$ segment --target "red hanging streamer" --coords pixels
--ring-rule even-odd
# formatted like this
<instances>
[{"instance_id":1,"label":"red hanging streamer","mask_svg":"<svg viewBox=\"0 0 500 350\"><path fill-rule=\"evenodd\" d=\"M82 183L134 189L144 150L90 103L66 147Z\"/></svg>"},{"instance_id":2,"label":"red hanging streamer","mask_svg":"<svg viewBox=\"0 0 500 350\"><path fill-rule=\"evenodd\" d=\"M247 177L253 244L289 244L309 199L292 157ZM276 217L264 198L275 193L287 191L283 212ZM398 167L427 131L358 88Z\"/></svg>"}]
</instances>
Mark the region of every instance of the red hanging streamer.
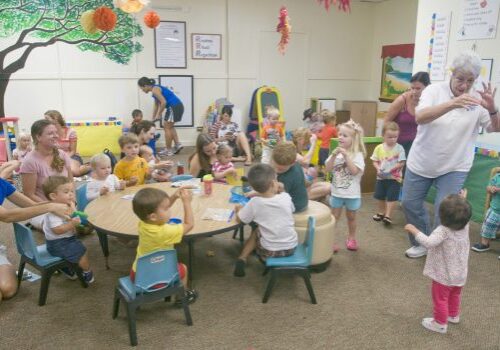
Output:
<instances>
[{"instance_id":1,"label":"red hanging streamer","mask_svg":"<svg viewBox=\"0 0 500 350\"><path fill-rule=\"evenodd\" d=\"M279 43L278 44L278 50L280 53L284 55L285 51L290 39L291 26L289 23L288 11L287 11L286 7L282 6L280 10L279 21L276 31L280 33L281 34L281 38Z\"/></svg>"},{"instance_id":2,"label":"red hanging streamer","mask_svg":"<svg viewBox=\"0 0 500 350\"><path fill-rule=\"evenodd\" d=\"M335 6L337 7L339 11L350 12L351 8L350 7L350 0L319 0L317 1L321 4L322 2L324 6L327 11L329 11L331 5Z\"/></svg>"}]
</instances>

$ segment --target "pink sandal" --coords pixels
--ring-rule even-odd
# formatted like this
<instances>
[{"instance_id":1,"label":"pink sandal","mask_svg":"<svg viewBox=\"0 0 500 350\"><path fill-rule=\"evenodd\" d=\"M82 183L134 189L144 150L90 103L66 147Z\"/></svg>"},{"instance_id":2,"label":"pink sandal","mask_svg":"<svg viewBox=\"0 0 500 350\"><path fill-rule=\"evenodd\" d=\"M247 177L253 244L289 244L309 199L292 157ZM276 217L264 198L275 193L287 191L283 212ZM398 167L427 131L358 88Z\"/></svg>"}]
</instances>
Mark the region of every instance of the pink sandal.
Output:
<instances>
[{"instance_id":1,"label":"pink sandal","mask_svg":"<svg viewBox=\"0 0 500 350\"><path fill-rule=\"evenodd\" d=\"M353 251L357 251L358 249L358 245L356 240L354 239L347 239L346 241L346 245L347 249Z\"/></svg>"}]
</instances>

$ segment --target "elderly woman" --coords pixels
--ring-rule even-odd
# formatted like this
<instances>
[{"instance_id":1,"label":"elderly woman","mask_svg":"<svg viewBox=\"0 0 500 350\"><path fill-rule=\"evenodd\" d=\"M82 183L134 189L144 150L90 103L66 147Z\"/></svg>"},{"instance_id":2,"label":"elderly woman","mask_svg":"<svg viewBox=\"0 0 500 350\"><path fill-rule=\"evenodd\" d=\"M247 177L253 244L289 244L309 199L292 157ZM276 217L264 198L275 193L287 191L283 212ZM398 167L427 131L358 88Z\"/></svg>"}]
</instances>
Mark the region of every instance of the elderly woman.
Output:
<instances>
[{"instance_id":1,"label":"elderly woman","mask_svg":"<svg viewBox=\"0 0 500 350\"><path fill-rule=\"evenodd\" d=\"M212 169L212 165L217 161L216 154L217 144L211 136L207 134L202 133L198 135L196 142L195 153L189 157L189 164L188 169L191 175L195 177L202 178L205 174L210 174Z\"/></svg>"},{"instance_id":2,"label":"elderly woman","mask_svg":"<svg viewBox=\"0 0 500 350\"><path fill-rule=\"evenodd\" d=\"M430 85L423 92L416 110L417 134L407 161L407 170L405 176L402 203L408 223L415 225L424 234L429 235L432 230L429 215L424 205L424 200L431 186L436 186L434 228L440 224L438 212L439 205L444 197L450 194L457 193L461 190L474 159L474 144L481 126L488 132L500 131L500 120L494 100L496 89L492 90L490 83L483 85L483 91L474 91L473 86L481 70L481 60L474 52L465 52L456 57L451 65L452 73L449 81ZM409 258L417 258L426 255L426 249L418 244L411 235L412 247L405 252Z\"/></svg>"},{"instance_id":3,"label":"elderly woman","mask_svg":"<svg viewBox=\"0 0 500 350\"><path fill-rule=\"evenodd\" d=\"M238 124L231 121L233 111L231 106L223 106L219 120L210 128L210 136L218 143L224 142L229 144L238 154L245 153L245 165L251 165L251 155L249 143L245 133L241 131Z\"/></svg>"}]
</instances>

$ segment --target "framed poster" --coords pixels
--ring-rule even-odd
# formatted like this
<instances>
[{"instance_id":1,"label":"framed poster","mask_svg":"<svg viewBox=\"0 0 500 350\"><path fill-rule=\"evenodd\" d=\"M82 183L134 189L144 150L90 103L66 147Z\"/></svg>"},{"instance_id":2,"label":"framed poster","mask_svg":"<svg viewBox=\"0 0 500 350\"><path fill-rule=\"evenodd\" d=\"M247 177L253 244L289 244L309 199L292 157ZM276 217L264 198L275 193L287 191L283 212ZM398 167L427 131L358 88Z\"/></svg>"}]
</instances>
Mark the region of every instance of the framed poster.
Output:
<instances>
[{"instance_id":1,"label":"framed poster","mask_svg":"<svg viewBox=\"0 0 500 350\"><path fill-rule=\"evenodd\" d=\"M187 68L186 30L186 22L170 21L161 21L159 25L154 31L155 53L155 68Z\"/></svg>"},{"instance_id":2,"label":"framed poster","mask_svg":"<svg viewBox=\"0 0 500 350\"><path fill-rule=\"evenodd\" d=\"M483 83L487 84L491 81L492 75L493 59L482 59L482 64L480 73L474 84L474 89L477 91L482 91L484 90Z\"/></svg>"},{"instance_id":3,"label":"framed poster","mask_svg":"<svg viewBox=\"0 0 500 350\"><path fill-rule=\"evenodd\" d=\"M413 63L414 45L412 44L402 44L398 45L382 46L382 71L380 93L379 101L384 102L392 102L400 95L410 88L410 80L412 76Z\"/></svg>"},{"instance_id":4,"label":"framed poster","mask_svg":"<svg viewBox=\"0 0 500 350\"><path fill-rule=\"evenodd\" d=\"M173 92L182 102L184 106L184 112L181 120L174 125L177 127L194 127L194 117L193 112L194 108L193 93L193 75L159 75L159 84L167 88Z\"/></svg>"},{"instance_id":5,"label":"framed poster","mask_svg":"<svg viewBox=\"0 0 500 350\"><path fill-rule=\"evenodd\" d=\"M222 35L218 34L204 34L193 33L191 36L192 55L192 59L209 60L221 60L221 49Z\"/></svg>"}]
</instances>

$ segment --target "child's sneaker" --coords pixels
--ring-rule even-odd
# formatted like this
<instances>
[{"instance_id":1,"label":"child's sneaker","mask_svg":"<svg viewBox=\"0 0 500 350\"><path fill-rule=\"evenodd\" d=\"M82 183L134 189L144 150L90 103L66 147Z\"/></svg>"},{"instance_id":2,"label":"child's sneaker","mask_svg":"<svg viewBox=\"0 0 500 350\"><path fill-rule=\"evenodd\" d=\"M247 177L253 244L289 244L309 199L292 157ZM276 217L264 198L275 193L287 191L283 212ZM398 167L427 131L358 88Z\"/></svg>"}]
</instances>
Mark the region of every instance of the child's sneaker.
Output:
<instances>
[{"instance_id":1,"label":"child's sneaker","mask_svg":"<svg viewBox=\"0 0 500 350\"><path fill-rule=\"evenodd\" d=\"M85 282L89 284L94 282L94 278L92 270L90 270L86 272L84 270L83 274L83 278Z\"/></svg>"},{"instance_id":2,"label":"child's sneaker","mask_svg":"<svg viewBox=\"0 0 500 350\"><path fill-rule=\"evenodd\" d=\"M436 332L441 333L443 334L447 332L447 325L442 325L438 323L432 318L424 318L422 321L422 326L427 329Z\"/></svg>"},{"instance_id":3,"label":"child's sneaker","mask_svg":"<svg viewBox=\"0 0 500 350\"><path fill-rule=\"evenodd\" d=\"M67 267L63 267L59 269L59 270L64 276L70 280L76 280L78 277L76 273L72 268Z\"/></svg>"},{"instance_id":4,"label":"child's sneaker","mask_svg":"<svg viewBox=\"0 0 500 350\"><path fill-rule=\"evenodd\" d=\"M358 249L358 245L356 240L354 239L347 239L346 241L346 245L347 249L353 251L357 251Z\"/></svg>"},{"instance_id":5,"label":"child's sneaker","mask_svg":"<svg viewBox=\"0 0 500 350\"><path fill-rule=\"evenodd\" d=\"M235 262L234 276L239 277L244 277L245 275L245 265L246 265L245 261L241 259L237 259L236 264Z\"/></svg>"},{"instance_id":6,"label":"child's sneaker","mask_svg":"<svg viewBox=\"0 0 500 350\"><path fill-rule=\"evenodd\" d=\"M458 324L460 321L460 316L458 315L459 316L451 317L453 316L448 316L447 320L449 321L447 322L454 324Z\"/></svg>"},{"instance_id":7,"label":"child's sneaker","mask_svg":"<svg viewBox=\"0 0 500 350\"><path fill-rule=\"evenodd\" d=\"M481 243L477 243L473 245L471 249L474 251L479 252L484 252L489 250L490 248L490 246L489 245L485 245Z\"/></svg>"},{"instance_id":8,"label":"child's sneaker","mask_svg":"<svg viewBox=\"0 0 500 350\"><path fill-rule=\"evenodd\" d=\"M173 149L173 153L176 154L177 154L183 149L183 145L180 143L179 143L175 145Z\"/></svg>"}]
</instances>

